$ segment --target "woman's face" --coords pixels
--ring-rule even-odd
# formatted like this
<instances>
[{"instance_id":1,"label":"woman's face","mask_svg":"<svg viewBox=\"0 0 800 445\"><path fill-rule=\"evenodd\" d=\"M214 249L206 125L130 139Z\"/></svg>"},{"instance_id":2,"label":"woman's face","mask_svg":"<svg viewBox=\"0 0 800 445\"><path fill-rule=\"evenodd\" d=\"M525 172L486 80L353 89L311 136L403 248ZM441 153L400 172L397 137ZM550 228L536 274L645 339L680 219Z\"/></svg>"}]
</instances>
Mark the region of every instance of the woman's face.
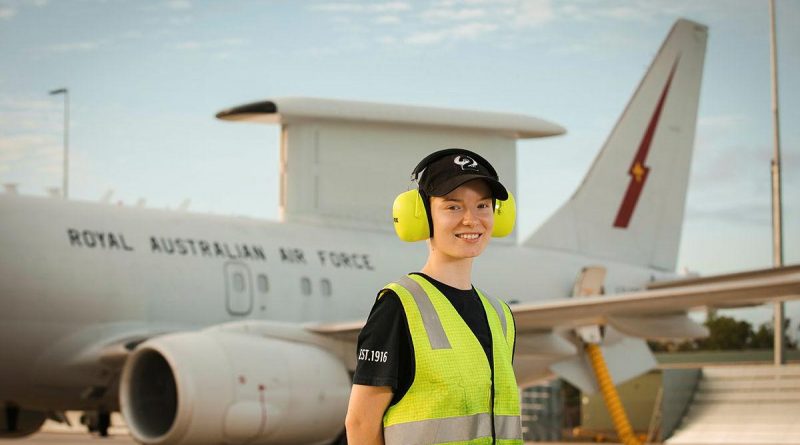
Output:
<instances>
[{"instance_id":1,"label":"woman's face","mask_svg":"<svg viewBox=\"0 0 800 445\"><path fill-rule=\"evenodd\" d=\"M453 260L469 258L473 258L481 254L488 244L494 224L494 215L491 191L485 181L478 179L465 183L443 197L431 197L431 212L433 227L433 236L430 240L432 253L441 256L443 260Z\"/></svg>"}]
</instances>

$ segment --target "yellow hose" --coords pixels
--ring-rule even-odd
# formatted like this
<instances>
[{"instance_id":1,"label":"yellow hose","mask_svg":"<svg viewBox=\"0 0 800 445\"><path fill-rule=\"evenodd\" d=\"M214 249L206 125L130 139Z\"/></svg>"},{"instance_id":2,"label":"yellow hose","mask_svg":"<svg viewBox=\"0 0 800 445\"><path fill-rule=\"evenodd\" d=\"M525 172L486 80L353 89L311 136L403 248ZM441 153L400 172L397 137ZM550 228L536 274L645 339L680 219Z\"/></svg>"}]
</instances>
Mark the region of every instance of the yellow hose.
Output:
<instances>
[{"instance_id":1,"label":"yellow hose","mask_svg":"<svg viewBox=\"0 0 800 445\"><path fill-rule=\"evenodd\" d=\"M635 437L631 426L610 376L600 348L597 344L586 344L585 348L595 373L596 378L602 395L620 441L625 445L641 445L641 442Z\"/></svg>"}]
</instances>

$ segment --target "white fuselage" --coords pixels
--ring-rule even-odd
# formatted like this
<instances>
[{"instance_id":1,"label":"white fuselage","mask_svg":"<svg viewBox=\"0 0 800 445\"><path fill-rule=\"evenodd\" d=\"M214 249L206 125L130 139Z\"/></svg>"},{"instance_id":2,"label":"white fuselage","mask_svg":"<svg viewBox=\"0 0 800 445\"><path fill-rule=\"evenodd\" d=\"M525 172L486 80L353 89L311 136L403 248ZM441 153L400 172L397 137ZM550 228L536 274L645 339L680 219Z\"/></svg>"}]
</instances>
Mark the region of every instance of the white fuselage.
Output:
<instances>
[{"instance_id":1,"label":"white fuselage","mask_svg":"<svg viewBox=\"0 0 800 445\"><path fill-rule=\"evenodd\" d=\"M365 319L379 288L402 274L420 269L428 253L424 243L404 244L390 232L369 232L248 219L4 195L0 201L0 398L33 409L76 409L94 407L101 401L113 410L117 406L114 385L119 376L96 364L105 347L127 341L138 341L160 333L199 328L231 321L251 319L291 322L329 322ZM648 281L669 276L649 269L558 252L519 247L508 241L496 240L475 263L474 283L489 293L509 301L528 302L569 297L577 273L588 264L607 266L606 290L611 293L642 288Z\"/></svg>"}]
</instances>

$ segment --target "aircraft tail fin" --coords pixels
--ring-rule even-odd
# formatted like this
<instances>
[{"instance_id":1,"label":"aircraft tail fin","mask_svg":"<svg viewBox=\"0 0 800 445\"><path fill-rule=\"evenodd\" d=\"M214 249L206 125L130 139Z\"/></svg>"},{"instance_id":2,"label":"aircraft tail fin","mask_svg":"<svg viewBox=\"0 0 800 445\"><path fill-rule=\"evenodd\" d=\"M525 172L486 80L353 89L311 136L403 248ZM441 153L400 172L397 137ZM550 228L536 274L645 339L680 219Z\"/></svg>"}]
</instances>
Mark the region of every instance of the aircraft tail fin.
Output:
<instances>
[{"instance_id":1,"label":"aircraft tail fin","mask_svg":"<svg viewBox=\"0 0 800 445\"><path fill-rule=\"evenodd\" d=\"M676 22L592 166L573 196L526 241L524 245L583 253L591 256L674 271L677 260L695 131L700 88L707 37L707 27L681 18Z\"/></svg>"}]
</instances>

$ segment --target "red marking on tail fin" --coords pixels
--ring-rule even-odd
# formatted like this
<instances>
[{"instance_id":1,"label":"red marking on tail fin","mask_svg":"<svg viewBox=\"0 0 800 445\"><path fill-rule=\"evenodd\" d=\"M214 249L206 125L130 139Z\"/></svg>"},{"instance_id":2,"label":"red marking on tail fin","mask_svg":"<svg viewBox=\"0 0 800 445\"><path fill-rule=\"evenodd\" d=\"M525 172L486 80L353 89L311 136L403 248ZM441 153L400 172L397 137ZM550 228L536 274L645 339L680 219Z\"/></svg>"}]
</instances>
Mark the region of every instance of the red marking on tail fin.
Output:
<instances>
[{"instance_id":1,"label":"red marking on tail fin","mask_svg":"<svg viewBox=\"0 0 800 445\"><path fill-rule=\"evenodd\" d=\"M646 158L649 151L672 80L677 67L680 56L678 56L674 63L658 103L634 158L629 168L628 173L631 177L628 187L619 209L613 226L619 228L627 228L637 204L645 183L650 171L650 167L645 164Z\"/></svg>"}]
</instances>

